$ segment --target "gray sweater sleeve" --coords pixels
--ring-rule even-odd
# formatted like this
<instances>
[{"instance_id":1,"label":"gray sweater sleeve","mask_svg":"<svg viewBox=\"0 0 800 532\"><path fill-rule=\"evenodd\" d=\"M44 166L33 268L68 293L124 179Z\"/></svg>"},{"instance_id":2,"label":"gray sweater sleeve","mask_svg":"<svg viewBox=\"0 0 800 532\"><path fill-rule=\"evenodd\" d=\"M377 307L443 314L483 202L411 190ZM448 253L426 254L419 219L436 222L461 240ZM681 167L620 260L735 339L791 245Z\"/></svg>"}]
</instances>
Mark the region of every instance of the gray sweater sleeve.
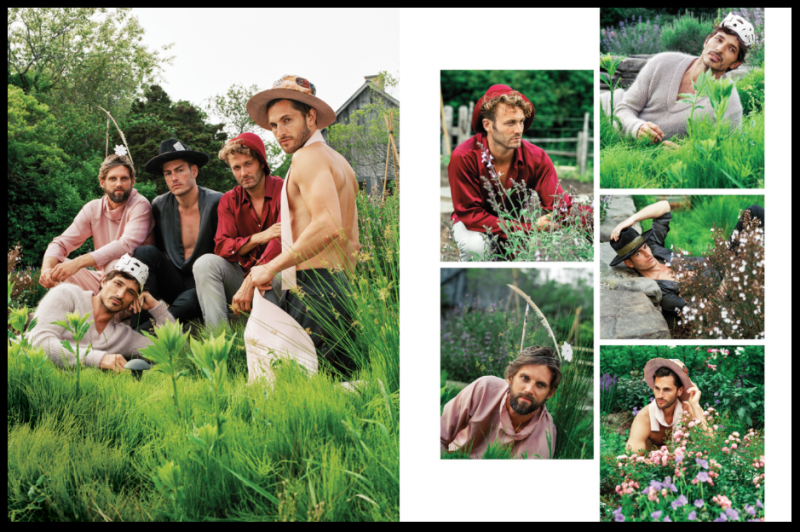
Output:
<instances>
[{"instance_id":1,"label":"gray sweater sleeve","mask_svg":"<svg viewBox=\"0 0 800 532\"><path fill-rule=\"evenodd\" d=\"M654 79L659 58L657 55L647 62L637 76L634 82L624 93L622 100L615 105L615 113L622 123L623 129L623 134L636 138L640 128L646 121L639 118L640 114L651 97L651 83Z\"/></svg>"}]
</instances>

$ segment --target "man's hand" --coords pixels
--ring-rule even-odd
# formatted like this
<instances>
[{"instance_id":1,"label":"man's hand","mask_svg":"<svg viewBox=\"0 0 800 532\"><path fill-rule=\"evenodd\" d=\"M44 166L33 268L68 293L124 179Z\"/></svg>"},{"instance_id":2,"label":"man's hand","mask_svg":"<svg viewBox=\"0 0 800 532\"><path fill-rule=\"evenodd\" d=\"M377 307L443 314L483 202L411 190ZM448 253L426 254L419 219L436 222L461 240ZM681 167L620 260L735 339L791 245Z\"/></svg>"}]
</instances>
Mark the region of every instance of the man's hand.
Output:
<instances>
[{"instance_id":1,"label":"man's hand","mask_svg":"<svg viewBox=\"0 0 800 532\"><path fill-rule=\"evenodd\" d=\"M276 223L260 233L264 236L263 243L267 243L273 239L281 236L281 223Z\"/></svg>"},{"instance_id":2,"label":"man's hand","mask_svg":"<svg viewBox=\"0 0 800 532\"><path fill-rule=\"evenodd\" d=\"M542 230L546 228L550 225L551 221L550 218L550 214L541 217L537 219L536 224L539 229Z\"/></svg>"},{"instance_id":3,"label":"man's hand","mask_svg":"<svg viewBox=\"0 0 800 532\"><path fill-rule=\"evenodd\" d=\"M631 217L622 222L617 225L611 233L609 239L611 241L617 241L622 230L626 228L631 227L636 221L631 221Z\"/></svg>"},{"instance_id":4,"label":"man's hand","mask_svg":"<svg viewBox=\"0 0 800 532\"><path fill-rule=\"evenodd\" d=\"M267 266L268 265L258 265L260 266L253 267L250 272L250 277L253 285L257 286L259 290L266 290L271 289L271 283L275 276Z\"/></svg>"},{"instance_id":5,"label":"man's hand","mask_svg":"<svg viewBox=\"0 0 800 532\"><path fill-rule=\"evenodd\" d=\"M131 304L130 310L135 313L139 313L145 310L149 310L153 308L159 304L159 301L154 298L148 291L143 291Z\"/></svg>"},{"instance_id":6,"label":"man's hand","mask_svg":"<svg viewBox=\"0 0 800 532\"><path fill-rule=\"evenodd\" d=\"M680 147L678 145L670 141L666 140L665 140L663 141L662 142L661 147L670 151L676 150Z\"/></svg>"},{"instance_id":7,"label":"man's hand","mask_svg":"<svg viewBox=\"0 0 800 532\"><path fill-rule=\"evenodd\" d=\"M52 268L50 272L50 280L55 283L59 283L64 281L79 271L82 267L80 261L76 259L71 261L61 263Z\"/></svg>"},{"instance_id":8,"label":"man's hand","mask_svg":"<svg viewBox=\"0 0 800 532\"><path fill-rule=\"evenodd\" d=\"M651 122L647 122L639 128L637 134L637 138L647 138L654 142L661 142L663 138L664 134L662 130L655 124Z\"/></svg>"},{"instance_id":9,"label":"man's hand","mask_svg":"<svg viewBox=\"0 0 800 532\"><path fill-rule=\"evenodd\" d=\"M699 404L701 395L699 388L695 385L688 389L689 397L688 401L690 405L694 408L699 408Z\"/></svg>"},{"instance_id":10,"label":"man's hand","mask_svg":"<svg viewBox=\"0 0 800 532\"><path fill-rule=\"evenodd\" d=\"M253 283L251 278L252 274L252 269L251 273L245 277L241 286L232 299L231 308L236 316L239 316L241 312L250 312L252 300L254 295L253 287Z\"/></svg>"},{"instance_id":11,"label":"man's hand","mask_svg":"<svg viewBox=\"0 0 800 532\"><path fill-rule=\"evenodd\" d=\"M57 284L52 278L52 273L53 269L52 266L47 268L42 268L39 279L39 284L45 288L48 289L55 287Z\"/></svg>"},{"instance_id":12,"label":"man's hand","mask_svg":"<svg viewBox=\"0 0 800 532\"><path fill-rule=\"evenodd\" d=\"M121 371L125 369L124 367L127 361L122 355L116 354L107 354L101 359L99 367L104 370Z\"/></svg>"}]
</instances>

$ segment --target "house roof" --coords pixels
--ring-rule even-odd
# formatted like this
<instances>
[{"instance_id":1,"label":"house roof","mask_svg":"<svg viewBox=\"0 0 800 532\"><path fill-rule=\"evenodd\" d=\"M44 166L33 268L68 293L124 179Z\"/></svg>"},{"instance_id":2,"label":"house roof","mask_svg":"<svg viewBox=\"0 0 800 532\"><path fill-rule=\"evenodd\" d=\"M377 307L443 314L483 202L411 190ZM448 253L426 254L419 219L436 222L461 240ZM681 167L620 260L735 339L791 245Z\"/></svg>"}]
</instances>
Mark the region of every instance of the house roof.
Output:
<instances>
[{"instance_id":1,"label":"house roof","mask_svg":"<svg viewBox=\"0 0 800 532\"><path fill-rule=\"evenodd\" d=\"M386 98L389 101L398 107L400 106L399 101L381 89L374 85L371 81L367 80L362 85L358 90L354 92L351 96L336 112L337 116L356 98L372 83L373 88Z\"/></svg>"}]
</instances>

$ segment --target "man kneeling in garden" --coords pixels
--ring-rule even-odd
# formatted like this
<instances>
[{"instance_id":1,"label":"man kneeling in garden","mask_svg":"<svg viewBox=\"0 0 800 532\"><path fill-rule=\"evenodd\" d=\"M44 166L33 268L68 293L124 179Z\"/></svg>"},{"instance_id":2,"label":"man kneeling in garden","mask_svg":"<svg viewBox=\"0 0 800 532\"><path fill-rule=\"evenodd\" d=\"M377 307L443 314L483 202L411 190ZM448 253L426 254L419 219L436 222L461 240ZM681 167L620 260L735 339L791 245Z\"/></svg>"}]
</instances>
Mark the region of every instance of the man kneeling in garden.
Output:
<instances>
[{"instance_id":1,"label":"man kneeling in garden","mask_svg":"<svg viewBox=\"0 0 800 532\"><path fill-rule=\"evenodd\" d=\"M102 279L98 296L73 284L62 284L49 291L41 301L35 314L36 325L29 334L29 339L34 346L43 348L52 361L58 366L74 366L76 359L74 354L63 347L61 342L67 340L75 350L76 344L70 332L53 322L66 320L68 314L73 313L83 316L90 312L91 325L88 332L77 345L81 354L81 361L84 365L119 371L123 370L127 360L151 343L149 339L114 319L116 314L131 307L138 311L148 311L158 325L175 320L162 301L157 301L143 288L148 275L147 266L126 254L116 264Z\"/></svg>"},{"instance_id":2,"label":"man kneeling in garden","mask_svg":"<svg viewBox=\"0 0 800 532\"><path fill-rule=\"evenodd\" d=\"M466 387L454 398L445 405L441 418L441 450L443 454L449 451L469 452L470 458L480 458L491 443L510 446L510 457L517 458L552 458L556 443L556 429L552 418L545 406L546 400L553 396L562 378L559 361L550 347L533 346L523 350L507 367L504 380L494 376L481 377Z\"/></svg>"},{"instance_id":3,"label":"man kneeling in garden","mask_svg":"<svg viewBox=\"0 0 800 532\"><path fill-rule=\"evenodd\" d=\"M680 284L671 265L673 258L673 252L665 247L665 241L672 216L669 202L664 200L644 208L617 225L609 237L610 244L617 254L609 266L616 266L622 263L633 269L641 276L655 280L663 294L659 305L670 328L674 327L679 312L687 303L680 295ZM758 205L752 205L746 209L750 214L750 219L758 219L758 226L763 230L765 213L764 208ZM731 237L730 248L735 249L738 245L738 236L744 226L744 212L736 225ZM702 272L710 283L719 284L723 282L724 272L717 272L709 269ZM641 234L630 226L647 219L653 219L652 228ZM699 268L706 260L701 257L683 258L689 264ZM722 283L720 291L725 289Z\"/></svg>"},{"instance_id":4,"label":"man kneeling in garden","mask_svg":"<svg viewBox=\"0 0 800 532\"><path fill-rule=\"evenodd\" d=\"M695 425L707 431L712 430L706 423L703 409L699 405L701 394L700 389L688 378L688 368L678 359L655 358L648 361L643 372L645 380L654 393L654 400L637 414L631 427L629 439L626 445L627 452L642 452L659 448L665 441L667 429L672 430L681 420L684 410L689 413Z\"/></svg>"},{"instance_id":5,"label":"man kneeling in garden","mask_svg":"<svg viewBox=\"0 0 800 532\"><path fill-rule=\"evenodd\" d=\"M484 260L490 251L487 233L497 235L501 241L507 240L507 232L513 230L531 231L545 229L553 220L553 214L564 215L570 208L573 200L561 188L553 163L544 150L522 139L522 134L530 128L535 114L534 107L527 97L505 85L493 85L475 105L472 120L472 127L477 134L461 144L453 151L448 168L448 174L454 210L452 217L454 237L462 261ZM520 219L530 190L535 192L545 213L536 220L524 221ZM493 202L511 215L515 220L502 220ZM582 223L591 223L591 214Z\"/></svg>"},{"instance_id":6,"label":"man kneeling in garden","mask_svg":"<svg viewBox=\"0 0 800 532\"><path fill-rule=\"evenodd\" d=\"M743 63L749 47L755 44L754 26L741 17L731 13L707 36L700 57L674 52L660 53L651 58L637 76L633 84L625 91L618 89L614 92L613 99L615 106L614 113L620 120L624 134L637 138L647 138L654 142L662 142L669 147L677 146L666 140L678 135L684 135L687 131L687 123L692 107L691 103L679 101L679 95L695 93L692 83L697 81L699 74L707 72L718 80ZM742 121L742 107L738 93L733 87L724 117L729 120L732 127L738 128ZM694 118L705 117L714 120L714 112L706 96L700 100L704 105L695 109ZM610 91L600 97L606 115L610 113Z\"/></svg>"}]
</instances>

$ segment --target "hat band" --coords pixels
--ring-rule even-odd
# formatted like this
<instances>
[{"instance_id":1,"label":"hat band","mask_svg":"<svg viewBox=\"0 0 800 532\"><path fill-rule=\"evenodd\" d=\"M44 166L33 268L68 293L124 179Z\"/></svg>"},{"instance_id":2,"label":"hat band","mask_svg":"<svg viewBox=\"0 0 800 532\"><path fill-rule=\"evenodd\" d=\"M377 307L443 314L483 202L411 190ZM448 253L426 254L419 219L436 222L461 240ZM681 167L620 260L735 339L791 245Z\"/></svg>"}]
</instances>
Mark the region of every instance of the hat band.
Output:
<instances>
[{"instance_id":1,"label":"hat band","mask_svg":"<svg viewBox=\"0 0 800 532\"><path fill-rule=\"evenodd\" d=\"M626 245L617 251L617 255L621 257L626 255L641 245L644 244L644 240L641 235L639 235Z\"/></svg>"}]
</instances>

